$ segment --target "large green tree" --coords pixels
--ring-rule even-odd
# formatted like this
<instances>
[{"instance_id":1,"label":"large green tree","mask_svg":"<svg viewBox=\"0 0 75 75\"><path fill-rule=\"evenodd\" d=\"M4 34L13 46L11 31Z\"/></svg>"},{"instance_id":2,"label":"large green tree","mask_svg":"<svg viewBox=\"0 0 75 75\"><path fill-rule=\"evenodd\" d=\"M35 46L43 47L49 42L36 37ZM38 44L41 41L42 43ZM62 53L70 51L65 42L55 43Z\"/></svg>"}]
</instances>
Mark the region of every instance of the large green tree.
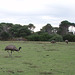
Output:
<instances>
[{"instance_id":1,"label":"large green tree","mask_svg":"<svg viewBox=\"0 0 75 75\"><path fill-rule=\"evenodd\" d=\"M28 29L28 26L25 25L21 27L20 28L18 32L18 36L21 37L25 37L31 34L31 30Z\"/></svg>"},{"instance_id":2,"label":"large green tree","mask_svg":"<svg viewBox=\"0 0 75 75\"><path fill-rule=\"evenodd\" d=\"M4 23L0 23L0 34L3 32L9 32L9 29L14 25L11 23L6 23L2 22Z\"/></svg>"},{"instance_id":3,"label":"large green tree","mask_svg":"<svg viewBox=\"0 0 75 75\"><path fill-rule=\"evenodd\" d=\"M33 32L35 28L35 27L31 22L28 26L29 29Z\"/></svg>"},{"instance_id":4,"label":"large green tree","mask_svg":"<svg viewBox=\"0 0 75 75\"><path fill-rule=\"evenodd\" d=\"M53 27L52 29L52 33L56 34L59 28L57 27Z\"/></svg>"},{"instance_id":5,"label":"large green tree","mask_svg":"<svg viewBox=\"0 0 75 75\"><path fill-rule=\"evenodd\" d=\"M51 24L48 23L46 26L42 27L41 32L47 32L48 34L52 34L52 28Z\"/></svg>"},{"instance_id":6,"label":"large green tree","mask_svg":"<svg viewBox=\"0 0 75 75\"><path fill-rule=\"evenodd\" d=\"M69 26L75 26L75 24L70 22L66 20L64 21L62 21L59 26L59 29L57 33L61 35L64 35L69 33L69 29L68 31Z\"/></svg>"},{"instance_id":7,"label":"large green tree","mask_svg":"<svg viewBox=\"0 0 75 75\"><path fill-rule=\"evenodd\" d=\"M10 30L10 35L11 33L12 37L23 37L27 36L31 34L31 30L29 30L27 25L22 26L18 24L14 25L13 26Z\"/></svg>"},{"instance_id":8,"label":"large green tree","mask_svg":"<svg viewBox=\"0 0 75 75\"><path fill-rule=\"evenodd\" d=\"M10 34L6 32L2 32L1 35L1 40L8 40L10 38Z\"/></svg>"},{"instance_id":9,"label":"large green tree","mask_svg":"<svg viewBox=\"0 0 75 75\"><path fill-rule=\"evenodd\" d=\"M18 33L20 29L22 26L18 24L16 24L12 26L9 31L12 37L18 37L19 35L19 33Z\"/></svg>"}]
</instances>

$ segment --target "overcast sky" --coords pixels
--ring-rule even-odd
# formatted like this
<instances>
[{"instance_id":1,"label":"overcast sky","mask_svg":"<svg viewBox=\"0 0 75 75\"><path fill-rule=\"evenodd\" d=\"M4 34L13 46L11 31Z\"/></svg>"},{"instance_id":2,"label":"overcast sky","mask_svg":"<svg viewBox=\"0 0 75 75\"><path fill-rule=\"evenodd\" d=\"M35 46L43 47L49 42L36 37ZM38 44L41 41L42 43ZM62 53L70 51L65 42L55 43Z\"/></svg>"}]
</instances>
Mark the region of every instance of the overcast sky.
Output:
<instances>
[{"instance_id":1,"label":"overcast sky","mask_svg":"<svg viewBox=\"0 0 75 75\"><path fill-rule=\"evenodd\" d=\"M70 22L75 23L75 0L0 0L0 23L3 22L16 24L27 25L31 23L34 24L35 28L36 27L35 31L37 31L48 23L49 23L54 27L58 27L61 21L66 20L68 20Z\"/></svg>"}]
</instances>

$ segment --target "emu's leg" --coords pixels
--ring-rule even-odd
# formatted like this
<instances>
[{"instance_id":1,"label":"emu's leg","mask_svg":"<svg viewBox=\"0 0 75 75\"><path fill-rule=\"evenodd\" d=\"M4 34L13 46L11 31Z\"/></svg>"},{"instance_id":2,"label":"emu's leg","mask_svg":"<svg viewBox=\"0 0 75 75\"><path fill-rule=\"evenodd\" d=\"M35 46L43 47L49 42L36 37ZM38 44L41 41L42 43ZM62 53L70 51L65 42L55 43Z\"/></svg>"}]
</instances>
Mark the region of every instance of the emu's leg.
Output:
<instances>
[{"instance_id":1,"label":"emu's leg","mask_svg":"<svg viewBox=\"0 0 75 75\"><path fill-rule=\"evenodd\" d=\"M68 42L67 43L68 45Z\"/></svg>"},{"instance_id":2,"label":"emu's leg","mask_svg":"<svg viewBox=\"0 0 75 75\"><path fill-rule=\"evenodd\" d=\"M11 57L12 55L12 50L11 52Z\"/></svg>"},{"instance_id":3,"label":"emu's leg","mask_svg":"<svg viewBox=\"0 0 75 75\"><path fill-rule=\"evenodd\" d=\"M66 42L67 44L69 43L67 42Z\"/></svg>"},{"instance_id":4,"label":"emu's leg","mask_svg":"<svg viewBox=\"0 0 75 75\"><path fill-rule=\"evenodd\" d=\"M8 55L11 56L9 50L6 51L10 54Z\"/></svg>"}]
</instances>

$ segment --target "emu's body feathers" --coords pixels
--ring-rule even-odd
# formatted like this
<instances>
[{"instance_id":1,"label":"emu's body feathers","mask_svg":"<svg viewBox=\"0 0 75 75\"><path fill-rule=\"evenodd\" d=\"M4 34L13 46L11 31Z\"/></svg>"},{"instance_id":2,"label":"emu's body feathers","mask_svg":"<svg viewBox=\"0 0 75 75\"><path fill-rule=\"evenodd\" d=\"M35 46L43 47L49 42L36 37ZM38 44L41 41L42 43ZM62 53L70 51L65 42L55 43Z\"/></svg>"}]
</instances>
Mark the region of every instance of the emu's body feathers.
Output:
<instances>
[{"instance_id":1,"label":"emu's body feathers","mask_svg":"<svg viewBox=\"0 0 75 75\"><path fill-rule=\"evenodd\" d=\"M19 49L18 49L13 45L9 45L5 47L5 50L17 51L19 51Z\"/></svg>"}]
</instances>

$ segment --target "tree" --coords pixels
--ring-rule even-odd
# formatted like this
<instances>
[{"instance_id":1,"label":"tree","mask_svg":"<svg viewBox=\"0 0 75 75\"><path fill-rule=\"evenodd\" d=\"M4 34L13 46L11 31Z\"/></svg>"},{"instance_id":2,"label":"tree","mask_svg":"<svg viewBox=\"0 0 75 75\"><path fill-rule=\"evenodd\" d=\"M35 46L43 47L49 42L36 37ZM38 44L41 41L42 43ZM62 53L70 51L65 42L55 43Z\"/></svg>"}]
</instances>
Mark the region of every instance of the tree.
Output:
<instances>
[{"instance_id":1,"label":"tree","mask_svg":"<svg viewBox=\"0 0 75 75\"><path fill-rule=\"evenodd\" d=\"M59 28L57 27L53 27L52 29L52 33L55 33L56 34Z\"/></svg>"},{"instance_id":2,"label":"tree","mask_svg":"<svg viewBox=\"0 0 75 75\"><path fill-rule=\"evenodd\" d=\"M12 37L18 37L19 35L19 33L18 33L20 29L22 26L20 24L16 24L12 26L9 31Z\"/></svg>"},{"instance_id":3,"label":"tree","mask_svg":"<svg viewBox=\"0 0 75 75\"><path fill-rule=\"evenodd\" d=\"M0 24L2 27L2 32L9 32L9 29L14 25L11 23L4 23L4 22Z\"/></svg>"},{"instance_id":4,"label":"tree","mask_svg":"<svg viewBox=\"0 0 75 75\"><path fill-rule=\"evenodd\" d=\"M1 35L1 39L4 40L8 40L10 37L9 33L5 32L2 32Z\"/></svg>"},{"instance_id":5,"label":"tree","mask_svg":"<svg viewBox=\"0 0 75 75\"><path fill-rule=\"evenodd\" d=\"M75 26L75 24L70 22L66 20L64 21L62 21L59 26L59 29L57 33L61 35L64 35L69 33L69 29L68 31L69 26Z\"/></svg>"},{"instance_id":6,"label":"tree","mask_svg":"<svg viewBox=\"0 0 75 75\"><path fill-rule=\"evenodd\" d=\"M35 28L35 26L34 25L30 23L28 26L28 27L32 32Z\"/></svg>"},{"instance_id":7,"label":"tree","mask_svg":"<svg viewBox=\"0 0 75 75\"><path fill-rule=\"evenodd\" d=\"M3 27L1 23L0 26L0 35L3 31Z\"/></svg>"},{"instance_id":8,"label":"tree","mask_svg":"<svg viewBox=\"0 0 75 75\"><path fill-rule=\"evenodd\" d=\"M21 37L25 37L31 34L31 32L28 28L28 26L25 26L25 25L21 27L18 32L18 36Z\"/></svg>"},{"instance_id":9,"label":"tree","mask_svg":"<svg viewBox=\"0 0 75 75\"><path fill-rule=\"evenodd\" d=\"M48 34L52 34L52 28L51 24L48 23L48 24L41 29L41 32L47 32Z\"/></svg>"}]
</instances>

